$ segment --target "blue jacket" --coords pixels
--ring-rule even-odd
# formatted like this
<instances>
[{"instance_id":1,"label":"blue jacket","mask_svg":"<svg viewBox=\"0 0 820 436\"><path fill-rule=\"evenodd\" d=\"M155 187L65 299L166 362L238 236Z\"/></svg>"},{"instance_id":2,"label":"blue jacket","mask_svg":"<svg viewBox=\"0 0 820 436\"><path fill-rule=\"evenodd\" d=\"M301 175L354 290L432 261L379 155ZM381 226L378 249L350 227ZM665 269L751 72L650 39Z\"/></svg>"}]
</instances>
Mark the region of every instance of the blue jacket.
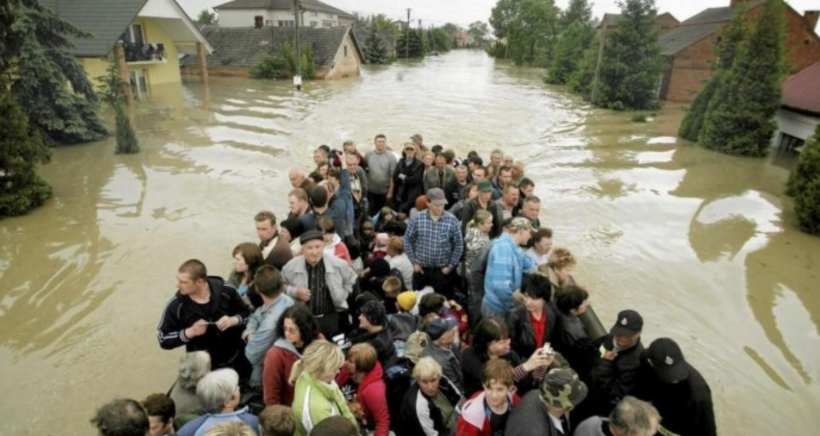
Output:
<instances>
[{"instance_id":1,"label":"blue jacket","mask_svg":"<svg viewBox=\"0 0 820 436\"><path fill-rule=\"evenodd\" d=\"M336 231L342 238L353 234L354 216L355 209L354 204L354 199L352 195L350 176L348 170L342 170L340 176L340 187L335 193L329 205L329 212L332 217Z\"/></svg>"},{"instance_id":2,"label":"blue jacket","mask_svg":"<svg viewBox=\"0 0 820 436\"><path fill-rule=\"evenodd\" d=\"M503 317L511 306L512 294L520 288L524 273L531 271L536 265L515 242L510 234L504 234L493 242L489 254L486 274L483 304L489 309Z\"/></svg>"},{"instance_id":3,"label":"blue jacket","mask_svg":"<svg viewBox=\"0 0 820 436\"><path fill-rule=\"evenodd\" d=\"M246 407L229 413L213 414L205 414L187 423L177 432L177 436L203 436L212 427L225 422L234 422L239 421L243 422L251 427L258 436L259 432L259 420L256 416L248 412L248 408Z\"/></svg>"},{"instance_id":4,"label":"blue jacket","mask_svg":"<svg viewBox=\"0 0 820 436\"><path fill-rule=\"evenodd\" d=\"M253 336L247 343L245 347L245 355L254 368L251 377L251 386L262 386L262 378L263 364L266 352L274 343L276 336L276 327L279 320L285 310L294 304L294 300L283 292L270 306L262 306L256 309L249 319L245 334L251 333Z\"/></svg>"}]
</instances>

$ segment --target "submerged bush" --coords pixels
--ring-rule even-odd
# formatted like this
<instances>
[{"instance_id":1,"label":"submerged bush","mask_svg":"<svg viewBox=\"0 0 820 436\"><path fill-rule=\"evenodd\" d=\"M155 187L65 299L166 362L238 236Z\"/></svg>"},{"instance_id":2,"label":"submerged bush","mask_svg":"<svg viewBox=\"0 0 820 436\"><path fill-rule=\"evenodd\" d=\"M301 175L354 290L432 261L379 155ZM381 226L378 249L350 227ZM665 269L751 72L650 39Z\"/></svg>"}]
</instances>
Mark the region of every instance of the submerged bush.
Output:
<instances>
[{"instance_id":1,"label":"submerged bush","mask_svg":"<svg viewBox=\"0 0 820 436\"><path fill-rule=\"evenodd\" d=\"M814 235L820 235L820 125L813 136L804 146L798 161L791 174L787 184L787 194L793 197L795 202L795 210L801 230Z\"/></svg>"}]
</instances>

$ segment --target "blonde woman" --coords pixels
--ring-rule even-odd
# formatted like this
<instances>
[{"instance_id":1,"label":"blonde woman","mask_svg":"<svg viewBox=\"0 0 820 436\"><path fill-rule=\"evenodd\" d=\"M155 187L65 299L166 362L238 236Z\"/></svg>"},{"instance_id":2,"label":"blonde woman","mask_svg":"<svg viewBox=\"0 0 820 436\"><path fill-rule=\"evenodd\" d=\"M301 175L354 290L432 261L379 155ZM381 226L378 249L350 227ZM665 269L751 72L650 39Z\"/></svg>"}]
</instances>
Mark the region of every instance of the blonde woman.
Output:
<instances>
[{"instance_id":1,"label":"blonde woman","mask_svg":"<svg viewBox=\"0 0 820 436\"><path fill-rule=\"evenodd\" d=\"M296 427L295 436L307 436L316 424L329 417L341 415L355 425L357 421L348 407L344 397L334 379L345 363L344 355L339 347L325 340L316 340L307 347L301 359L294 364L290 377L290 383L295 385L295 392L292 410Z\"/></svg>"},{"instance_id":2,"label":"blonde woman","mask_svg":"<svg viewBox=\"0 0 820 436\"><path fill-rule=\"evenodd\" d=\"M444 376L442 368L432 357L422 357L413 369L413 375L416 383L411 386L403 398L401 410L402 422L407 434L423 436L445 436L455 432L457 416L456 409L463 400L457 387Z\"/></svg>"},{"instance_id":3,"label":"blonde woman","mask_svg":"<svg viewBox=\"0 0 820 436\"><path fill-rule=\"evenodd\" d=\"M553 290L553 300L562 289L572 285L577 285L571 274L575 267L577 262L573 255L567 248L559 247L553 250L549 257L548 267L548 271Z\"/></svg>"}]
</instances>

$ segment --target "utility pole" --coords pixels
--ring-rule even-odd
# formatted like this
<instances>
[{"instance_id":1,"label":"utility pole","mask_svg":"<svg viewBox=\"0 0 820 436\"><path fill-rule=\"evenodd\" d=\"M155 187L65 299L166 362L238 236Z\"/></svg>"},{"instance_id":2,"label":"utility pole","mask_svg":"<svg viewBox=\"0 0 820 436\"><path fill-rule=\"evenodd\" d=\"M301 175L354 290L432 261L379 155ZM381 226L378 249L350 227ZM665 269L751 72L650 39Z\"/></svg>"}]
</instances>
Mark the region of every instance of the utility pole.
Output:
<instances>
[{"instance_id":1,"label":"utility pole","mask_svg":"<svg viewBox=\"0 0 820 436\"><path fill-rule=\"evenodd\" d=\"M300 21L300 7L299 0L294 0L295 23L294 27L295 31L295 51L296 55L295 64L295 73L293 81L297 91L301 91L302 86L301 67L301 51L299 35Z\"/></svg>"},{"instance_id":2,"label":"utility pole","mask_svg":"<svg viewBox=\"0 0 820 436\"><path fill-rule=\"evenodd\" d=\"M411 8L407 8L407 25L406 48L405 52L406 58L407 59L409 59L409 51L410 29L410 24Z\"/></svg>"},{"instance_id":3,"label":"utility pole","mask_svg":"<svg viewBox=\"0 0 820 436\"><path fill-rule=\"evenodd\" d=\"M599 79L600 70L605 47L605 42L607 35L607 27L606 16L604 16L601 22L601 29L599 50L597 58L595 73L592 85L591 94L591 100L594 104L596 100L596 93L597 83Z\"/></svg>"}]
</instances>

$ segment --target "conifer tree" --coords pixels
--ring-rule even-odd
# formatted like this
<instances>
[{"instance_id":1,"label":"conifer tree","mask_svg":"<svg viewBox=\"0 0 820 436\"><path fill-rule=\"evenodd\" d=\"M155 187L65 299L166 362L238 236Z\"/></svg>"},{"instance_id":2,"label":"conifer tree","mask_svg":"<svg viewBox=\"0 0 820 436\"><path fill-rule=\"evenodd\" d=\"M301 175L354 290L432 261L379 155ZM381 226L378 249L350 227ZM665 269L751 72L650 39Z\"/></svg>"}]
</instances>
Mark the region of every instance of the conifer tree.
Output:
<instances>
[{"instance_id":1,"label":"conifer tree","mask_svg":"<svg viewBox=\"0 0 820 436\"><path fill-rule=\"evenodd\" d=\"M554 84L564 84L568 82L573 74L581 67L583 58L579 53L586 51L590 46L594 38L594 29L587 23L576 21L571 24L560 37L556 46L553 59L548 73L547 82Z\"/></svg>"},{"instance_id":2,"label":"conifer tree","mask_svg":"<svg viewBox=\"0 0 820 436\"><path fill-rule=\"evenodd\" d=\"M658 103L658 86L665 68L658 39L658 33L654 24L657 13L654 0L625 0L621 4L622 19L617 28L607 36L606 48L600 68L599 80L595 90L595 104L613 109L646 109L656 107Z\"/></svg>"},{"instance_id":3,"label":"conifer tree","mask_svg":"<svg viewBox=\"0 0 820 436\"><path fill-rule=\"evenodd\" d=\"M577 68L570 76L567 82L570 91L581 95L586 99L590 99L591 88L594 78L600 44L599 36L595 34L589 46L582 54Z\"/></svg>"},{"instance_id":4,"label":"conifer tree","mask_svg":"<svg viewBox=\"0 0 820 436\"><path fill-rule=\"evenodd\" d=\"M387 64L390 60L384 40L379 34L375 23L372 23L368 28L368 35L365 44L365 52L366 62L370 64Z\"/></svg>"},{"instance_id":5,"label":"conifer tree","mask_svg":"<svg viewBox=\"0 0 820 436\"><path fill-rule=\"evenodd\" d=\"M116 154L133 154L139 152L139 146L137 138L125 109L129 103L127 95L127 90L129 85L120 78L118 68L112 58L107 58L108 66L105 76L97 77L100 84L98 90L103 102L107 104L114 110L115 116L115 122Z\"/></svg>"},{"instance_id":6,"label":"conifer tree","mask_svg":"<svg viewBox=\"0 0 820 436\"><path fill-rule=\"evenodd\" d=\"M28 121L19 104L11 97L5 80L6 74L2 73L0 77L0 218L21 215L43 204L52 194L52 188L35 172L37 164L49 162L51 156L51 150L43 144L38 133L30 128Z\"/></svg>"},{"instance_id":7,"label":"conifer tree","mask_svg":"<svg viewBox=\"0 0 820 436\"><path fill-rule=\"evenodd\" d=\"M814 235L820 235L820 126L818 126L813 137L805 143L796 165L793 169L787 184L787 194L794 198L795 210L801 230Z\"/></svg>"},{"instance_id":8,"label":"conifer tree","mask_svg":"<svg viewBox=\"0 0 820 436\"><path fill-rule=\"evenodd\" d=\"M565 10L560 14L559 25L562 30L567 29L573 22L581 22L582 24L591 25L592 15L592 6L588 0L570 0L566 10Z\"/></svg>"},{"instance_id":9,"label":"conifer tree","mask_svg":"<svg viewBox=\"0 0 820 436\"><path fill-rule=\"evenodd\" d=\"M744 41L730 71L726 74L708 107L699 139L700 144L705 147L733 155L761 157L767 154L776 126L773 118L781 103L781 87L785 70L783 59L784 20L782 0L769 0L764 3L755 31Z\"/></svg>"},{"instance_id":10,"label":"conifer tree","mask_svg":"<svg viewBox=\"0 0 820 436\"><path fill-rule=\"evenodd\" d=\"M13 69L15 79L12 84L12 96L20 103L30 122L43 136L47 142L68 144L93 141L103 138L107 133L97 113L97 98L84 70L68 52L71 47L68 37L90 37L92 36L62 20L50 9L40 6L36 0L8 0L0 10L0 25L0 70Z\"/></svg>"},{"instance_id":11,"label":"conifer tree","mask_svg":"<svg viewBox=\"0 0 820 436\"><path fill-rule=\"evenodd\" d=\"M718 59L713 66L714 76L704 87L693 102L682 122L678 132L678 136L696 143L702 129L705 114L709 104L725 75L732 67L740 44L747 36L742 9L736 15L730 23L721 30L714 46L715 53Z\"/></svg>"}]
</instances>

